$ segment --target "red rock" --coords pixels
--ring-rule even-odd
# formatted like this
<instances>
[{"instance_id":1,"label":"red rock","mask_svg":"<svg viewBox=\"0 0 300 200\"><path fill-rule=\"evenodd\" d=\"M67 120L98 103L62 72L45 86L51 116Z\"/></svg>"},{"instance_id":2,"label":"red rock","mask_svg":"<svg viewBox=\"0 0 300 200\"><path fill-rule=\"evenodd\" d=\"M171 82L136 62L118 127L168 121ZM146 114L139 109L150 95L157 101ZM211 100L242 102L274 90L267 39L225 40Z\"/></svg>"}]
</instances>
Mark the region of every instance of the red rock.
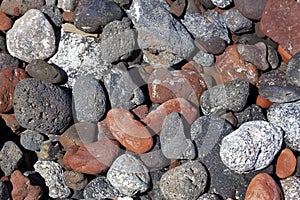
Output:
<instances>
[{"instance_id":1,"label":"red rock","mask_svg":"<svg viewBox=\"0 0 300 200\"><path fill-rule=\"evenodd\" d=\"M144 120L144 119L147 115L149 112L148 106L146 105L141 105L139 106L138 106L135 108L131 110L140 120Z\"/></svg>"},{"instance_id":2,"label":"red rock","mask_svg":"<svg viewBox=\"0 0 300 200\"><path fill-rule=\"evenodd\" d=\"M0 30L5 31L11 28L13 23L12 24L12 20L3 12L0 12Z\"/></svg>"},{"instance_id":3,"label":"red rock","mask_svg":"<svg viewBox=\"0 0 300 200\"><path fill-rule=\"evenodd\" d=\"M283 200L283 197L282 192L280 188L276 182L275 182L271 176L266 173L261 173L259 174L258 174L253 178L248 186L244 200Z\"/></svg>"},{"instance_id":4,"label":"red rock","mask_svg":"<svg viewBox=\"0 0 300 200\"><path fill-rule=\"evenodd\" d=\"M252 64L241 59L240 54L239 54L237 49L237 45L232 45L227 47L224 53L219 56L216 56L216 62L215 66L217 70L220 74L222 78L222 79L225 83L239 78L240 79L247 81L255 85L259 82L258 81L259 75L256 67Z\"/></svg>"},{"instance_id":5,"label":"red rock","mask_svg":"<svg viewBox=\"0 0 300 200\"><path fill-rule=\"evenodd\" d=\"M288 177L292 175L295 171L297 162L296 158L293 152L289 149L286 149L282 150L277 160L276 169L276 174L278 177L283 179Z\"/></svg>"},{"instance_id":6,"label":"red rock","mask_svg":"<svg viewBox=\"0 0 300 200\"><path fill-rule=\"evenodd\" d=\"M260 95L258 95L256 99L256 104L262 108L268 108L274 103L265 98Z\"/></svg>"},{"instance_id":7,"label":"red rock","mask_svg":"<svg viewBox=\"0 0 300 200\"><path fill-rule=\"evenodd\" d=\"M72 22L70 23L74 22L74 12L63 12L62 15L63 19L67 22Z\"/></svg>"},{"instance_id":8,"label":"red rock","mask_svg":"<svg viewBox=\"0 0 300 200\"><path fill-rule=\"evenodd\" d=\"M194 120L195 120L198 115L198 110L194 107L186 100L182 98L175 98L177 99L173 99L169 100L162 104L156 109L150 112L144 120L144 121L148 126L150 128L156 133L159 134L161 130L164 119L167 115L173 112L177 112L181 114L190 125Z\"/></svg>"},{"instance_id":9,"label":"red rock","mask_svg":"<svg viewBox=\"0 0 300 200\"><path fill-rule=\"evenodd\" d=\"M152 148L153 144L153 139L150 133L144 125L139 121L135 120L133 115L127 110L116 108L112 108L108 113L106 119L107 124L110 130L113 135L123 146L129 150L139 154L144 153L148 151Z\"/></svg>"},{"instance_id":10,"label":"red rock","mask_svg":"<svg viewBox=\"0 0 300 200\"><path fill-rule=\"evenodd\" d=\"M37 185L33 185L31 184L29 179L22 174L19 170L15 170L12 174L10 180L12 184L12 189L13 187L11 194L13 200L39 200L42 195L43 191L41 187Z\"/></svg>"},{"instance_id":11,"label":"red rock","mask_svg":"<svg viewBox=\"0 0 300 200\"><path fill-rule=\"evenodd\" d=\"M296 54L300 49L300 39L299 35L300 23L299 25L300 17L300 5L297 1L289 0L281 1L283 0L268 0L265 7L262 15L260 28L263 33L282 46L282 48L292 55Z\"/></svg>"},{"instance_id":12,"label":"red rock","mask_svg":"<svg viewBox=\"0 0 300 200\"><path fill-rule=\"evenodd\" d=\"M4 120L7 127L9 127L12 131L12 132L17 134L21 132L22 128L18 121L16 119L15 114L0 114L0 117Z\"/></svg>"}]
</instances>

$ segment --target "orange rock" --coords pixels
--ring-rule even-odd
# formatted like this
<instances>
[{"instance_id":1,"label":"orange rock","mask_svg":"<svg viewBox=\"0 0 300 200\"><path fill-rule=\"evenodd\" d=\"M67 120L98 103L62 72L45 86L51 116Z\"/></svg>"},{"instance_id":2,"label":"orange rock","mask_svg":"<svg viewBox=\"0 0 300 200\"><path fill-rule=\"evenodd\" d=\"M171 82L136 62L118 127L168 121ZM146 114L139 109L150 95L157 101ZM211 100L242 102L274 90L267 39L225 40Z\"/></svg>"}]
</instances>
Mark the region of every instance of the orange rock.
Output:
<instances>
[{"instance_id":1,"label":"orange rock","mask_svg":"<svg viewBox=\"0 0 300 200\"><path fill-rule=\"evenodd\" d=\"M256 104L262 108L268 108L274 103L265 98L260 95L258 95L256 99Z\"/></svg>"},{"instance_id":2,"label":"orange rock","mask_svg":"<svg viewBox=\"0 0 300 200\"><path fill-rule=\"evenodd\" d=\"M292 55L291 55L286 51L283 49L281 45L278 45L278 49L277 50L278 52L281 56L282 60L286 63L288 63L288 62L292 57Z\"/></svg>"},{"instance_id":3,"label":"orange rock","mask_svg":"<svg viewBox=\"0 0 300 200\"><path fill-rule=\"evenodd\" d=\"M287 149L282 150L277 160L276 169L276 174L278 177L283 179L288 177L292 175L295 171L297 162L296 158L294 154L291 150L286 148Z\"/></svg>"},{"instance_id":4,"label":"orange rock","mask_svg":"<svg viewBox=\"0 0 300 200\"><path fill-rule=\"evenodd\" d=\"M67 22L69 22L73 23L74 21L74 12L63 12L62 15L63 19Z\"/></svg>"},{"instance_id":5,"label":"orange rock","mask_svg":"<svg viewBox=\"0 0 300 200\"><path fill-rule=\"evenodd\" d=\"M244 200L283 200L283 197L282 192L280 188L276 182L275 182L271 176L266 173L261 173L259 174L258 174L253 178L248 186Z\"/></svg>"},{"instance_id":6,"label":"orange rock","mask_svg":"<svg viewBox=\"0 0 300 200\"><path fill-rule=\"evenodd\" d=\"M171 164L169 165L167 169L168 171L172 169L181 165L181 162L178 160L171 160Z\"/></svg>"},{"instance_id":7,"label":"orange rock","mask_svg":"<svg viewBox=\"0 0 300 200\"><path fill-rule=\"evenodd\" d=\"M107 124L110 130L113 135L123 146L129 150L139 154L144 153L148 151L152 148L153 144L153 139L150 133L147 129L141 122L134 119L134 115L129 112L128 110L116 108L112 108L108 113L106 119Z\"/></svg>"},{"instance_id":8,"label":"orange rock","mask_svg":"<svg viewBox=\"0 0 300 200\"><path fill-rule=\"evenodd\" d=\"M0 30L5 31L11 28L13 23L11 19L3 12L0 11Z\"/></svg>"}]
</instances>

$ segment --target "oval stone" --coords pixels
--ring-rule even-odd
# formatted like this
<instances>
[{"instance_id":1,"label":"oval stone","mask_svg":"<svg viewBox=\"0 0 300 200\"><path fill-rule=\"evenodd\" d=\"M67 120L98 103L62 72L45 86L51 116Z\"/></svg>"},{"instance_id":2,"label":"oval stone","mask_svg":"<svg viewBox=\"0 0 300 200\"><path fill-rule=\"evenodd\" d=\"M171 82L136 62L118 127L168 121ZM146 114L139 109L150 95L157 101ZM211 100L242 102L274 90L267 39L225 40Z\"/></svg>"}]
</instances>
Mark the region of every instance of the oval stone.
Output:
<instances>
[{"instance_id":1,"label":"oval stone","mask_svg":"<svg viewBox=\"0 0 300 200\"><path fill-rule=\"evenodd\" d=\"M286 148L287 149L282 150L277 160L276 167L276 175L280 178L286 178L290 176L294 173L296 166L297 162L296 158L294 154L291 150Z\"/></svg>"}]
</instances>

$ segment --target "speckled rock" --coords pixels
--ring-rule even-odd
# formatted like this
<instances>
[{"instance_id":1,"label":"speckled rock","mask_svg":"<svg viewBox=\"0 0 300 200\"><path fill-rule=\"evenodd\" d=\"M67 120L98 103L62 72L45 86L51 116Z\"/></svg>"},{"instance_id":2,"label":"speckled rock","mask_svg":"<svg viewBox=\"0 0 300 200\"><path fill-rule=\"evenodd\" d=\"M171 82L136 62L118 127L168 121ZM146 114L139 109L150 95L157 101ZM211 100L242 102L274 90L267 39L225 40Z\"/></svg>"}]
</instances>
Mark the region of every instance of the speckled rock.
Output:
<instances>
[{"instance_id":1,"label":"speckled rock","mask_svg":"<svg viewBox=\"0 0 300 200\"><path fill-rule=\"evenodd\" d=\"M257 20L259 20L261 17L265 6L267 2L267 0L234 0L234 3L238 10L246 17L250 19Z\"/></svg>"},{"instance_id":2,"label":"speckled rock","mask_svg":"<svg viewBox=\"0 0 300 200\"><path fill-rule=\"evenodd\" d=\"M196 200L220 200L220 197L218 195L211 193L206 193L202 195Z\"/></svg>"},{"instance_id":3,"label":"speckled rock","mask_svg":"<svg viewBox=\"0 0 300 200\"><path fill-rule=\"evenodd\" d=\"M269 85L271 86L263 86L259 88L259 94L263 97L267 99L272 102L281 103L283 103L292 102L300 99L300 88L296 86L291 86L289 85L284 87L273 85Z\"/></svg>"},{"instance_id":4,"label":"speckled rock","mask_svg":"<svg viewBox=\"0 0 300 200\"><path fill-rule=\"evenodd\" d=\"M21 133L20 140L21 145L26 149L32 151L39 151L40 149L41 143L45 140L45 136L35 131L27 130L26 130Z\"/></svg>"},{"instance_id":5,"label":"speckled rock","mask_svg":"<svg viewBox=\"0 0 300 200\"><path fill-rule=\"evenodd\" d=\"M19 60L7 53L1 52L0 50L0 69L8 68L12 67L16 67L15 68L19 66L20 64ZM0 48L1 50L1 46Z\"/></svg>"},{"instance_id":6,"label":"speckled rock","mask_svg":"<svg viewBox=\"0 0 300 200\"><path fill-rule=\"evenodd\" d=\"M113 164L109 170L107 174L107 178L112 185L119 191L123 194L130 196L132 196L138 193L142 193L146 191L150 188L150 178L148 169L146 168L142 162L134 157L134 156L126 154L123 154L116 159Z\"/></svg>"},{"instance_id":7,"label":"speckled rock","mask_svg":"<svg viewBox=\"0 0 300 200\"><path fill-rule=\"evenodd\" d=\"M266 121L266 118L262 110L259 106L255 104L248 105L245 109L240 112L235 112L234 115L236 116L237 120L237 127L238 127L244 123L250 121L261 120Z\"/></svg>"},{"instance_id":8,"label":"speckled rock","mask_svg":"<svg viewBox=\"0 0 300 200\"><path fill-rule=\"evenodd\" d=\"M300 178L295 176L293 176L286 179L280 180L280 184L281 184L283 190L284 198L286 200L299 200L300 194Z\"/></svg>"},{"instance_id":9,"label":"speckled rock","mask_svg":"<svg viewBox=\"0 0 300 200\"><path fill-rule=\"evenodd\" d=\"M279 178L283 179L288 177L292 175L295 171L297 162L296 158L294 154L290 149L286 148L280 152L280 153L277 159L276 166L276 174Z\"/></svg>"},{"instance_id":10,"label":"speckled rock","mask_svg":"<svg viewBox=\"0 0 300 200\"><path fill-rule=\"evenodd\" d=\"M65 11L74 11L79 1L80 0L57 0L57 6Z\"/></svg>"},{"instance_id":11,"label":"speckled rock","mask_svg":"<svg viewBox=\"0 0 300 200\"><path fill-rule=\"evenodd\" d=\"M51 140L47 139L49 140L42 141L40 146L40 150L41 151L37 152L38 160L43 161L56 161L58 157L59 152L60 154L61 149L58 143L53 143Z\"/></svg>"},{"instance_id":12,"label":"speckled rock","mask_svg":"<svg viewBox=\"0 0 300 200\"><path fill-rule=\"evenodd\" d=\"M296 86L300 87L300 67L299 69L300 61L300 51L297 53L289 60L286 71L286 77L289 83Z\"/></svg>"},{"instance_id":13,"label":"speckled rock","mask_svg":"<svg viewBox=\"0 0 300 200\"><path fill-rule=\"evenodd\" d=\"M24 15L20 18L16 20L13 26L7 33L7 48L9 52L12 56L16 57L23 61L30 62L34 59L44 59L48 58L54 54L56 50L56 41L55 34L53 28L47 19L41 11L35 9L31 9ZM23 36L26 35L26 37Z\"/></svg>"},{"instance_id":14,"label":"speckled rock","mask_svg":"<svg viewBox=\"0 0 300 200\"><path fill-rule=\"evenodd\" d=\"M222 143L220 149L220 156L224 164L230 169L238 173L243 173L262 169L268 166L272 162L274 158L281 148L283 140L283 133L280 127L274 125L268 122L264 121L251 121L243 124L236 130L231 133L223 138Z\"/></svg>"},{"instance_id":15,"label":"speckled rock","mask_svg":"<svg viewBox=\"0 0 300 200\"><path fill-rule=\"evenodd\" d=\"M288 85L288 82L286 78L286 73L283 71L279 69L275 69L277 70L273 70L263 73L259 78L259 85L262 86L269 86L274 85L284 87Z\"/></svg>"},{"instance_id":16,"label":"speckled rock","mask_svg":"<svg viewBox=\"0 0 300 200\"><path fill-rule=\"evenodd\" d=\"M45 0L35 0L31 1L15 0L3 0L0 7L0 10L6 13L7 14L16 16L23 15L29 10L32 9L38 9L45 5Z\"/></svg>"},{"instance_id":17,"label":"speckled rock","mask_svg":"<svg viewBox=\"0 0 300 200\"><path fill-rule=\"evenodd\" d=\"M300 102L298 101L299 102L289 103L279 104L275 104L270 107L267 112L267 117L270 122L282 128L285 133L284 139L286 144L291 148L297 151L300 151L300 123L299 119L300 113Z\"/></svg>"},{"instance_id":18,"label":"speckled rock","mask_svg":"<svg viewBox=\"0 0 300 200\"><path fill-rule=\"evenodd\" d=\"M61 27L62 23L63 25L63 20L61 11L60 10L57 6L53 5L46 5L40 8L42 9L40 9L50 20L56 27Z\"/></svg>"},{"instance_id":19,"label":"speckled rock","mask_svg":"<svg viewBox=\"0 0 300 200\"><path fill-rule=\"evenodd\" d=\"M46 185L49 189L49 196L53 198L67 198L71 193L70 189L67 187L64 181L63 176L63 169L59 164L52 161L38 161L34 164L34 168L36 172L37 172L44 178Z\"/></svg>"},{"instance_id":20,"label":"speckled rock","mask_svg":"<svg viewBox=\"0 0 300 200\"><path fill-rule=\"evenodd\" d=\"M23 154L19 147L13 142L12 141L9 141L5 142L1 150L0 155L0 167L3 172L4 172L5 176L9 176L14 170L18 168L23 159Z\"/></svg>"},{"instance_id":21,"label":"speckled rock","mask_svg":"<svg viewBox=\"0 0 300 200\"><path fill-rule=\"evenodd\" d=\"M66 185L70 188L78 191L84 189L88 183L87 177L83 174L78 172L72 171L64 171L63 176L64 174L64 180Z\"/></svg>"},{"instance_id":22,"label":"speckled rock","mask_svg":"<svg viewBox=\"0 0 300 200\"><path fill-rule=\"evenodd\" d=\"M186 163L172 169L163 174L160 181L160 189L164 198L167 200L178 199L197 199L205 190L208 179L208 174L204 166L200 162L196 161L191 161Z\"/></svg>"},{"instance_id":23,"label":"speckled rock","mask_svg":"<svg viewBox=\"0 0 300 200\"><path fill-rule=\"evenodd\" d=\"M220 8L225 8L231 4L232 0L211 0L212 3L216 6Z\"/></svg>"},{"instance_id":24,"label":"speckled rock","mask_svg":"<svg viewBox=\"0 0 300 200\"><path fill-rule=\"evenodd\" d=\"M71 99L66 92L57 86L47 82L42 81L32 78L28 78L18 83L15 89L14 94L14 109L16 118L22 126L31 130L37 131L43 133L54 134L61 133L69 124L72 118Z\"/></svg>"},{"instance_id":25,"label":"speckled rock","mask_svg":"<svg viewBox=\"0 0 300 200\"><path fill-rule=\"evenodd\" d=\"M200 50L193 58L194 61L198 64L204 67L209 67L213 65L214 63L215 58L214 55Z\"/></svg>"},{"instance_id":26,"label":"speckled rock","mask_svg":"<svg viewBox=\"0 0 300 200\"><path fill-rule=\"evenodd\" d=\"M252 31L253 27L253 25L252 21L245 17L237 10L226 10L222 15L225 23L228 28L234 33L237 34L241 34L246 33Z\"/></svg>"}]
</instances>

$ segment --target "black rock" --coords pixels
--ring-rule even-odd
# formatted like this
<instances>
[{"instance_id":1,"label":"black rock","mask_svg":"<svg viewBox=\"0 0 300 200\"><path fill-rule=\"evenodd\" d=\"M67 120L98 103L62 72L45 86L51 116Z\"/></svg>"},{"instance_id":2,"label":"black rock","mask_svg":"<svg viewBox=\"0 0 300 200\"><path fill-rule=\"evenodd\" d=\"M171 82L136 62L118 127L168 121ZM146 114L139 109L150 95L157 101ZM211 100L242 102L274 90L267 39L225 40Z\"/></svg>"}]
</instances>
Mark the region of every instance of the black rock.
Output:
<instances>
[{"instance_id":1,"label":"black rock","mask_svg":"<svg viewBox=\"0 0 300 200\"><path fill-rule=\"evenodd\" d=\"M9 189L7 185L4 181L0 181L0 199L10 199L10 194Z\"/></svg>"}]
</instances>

